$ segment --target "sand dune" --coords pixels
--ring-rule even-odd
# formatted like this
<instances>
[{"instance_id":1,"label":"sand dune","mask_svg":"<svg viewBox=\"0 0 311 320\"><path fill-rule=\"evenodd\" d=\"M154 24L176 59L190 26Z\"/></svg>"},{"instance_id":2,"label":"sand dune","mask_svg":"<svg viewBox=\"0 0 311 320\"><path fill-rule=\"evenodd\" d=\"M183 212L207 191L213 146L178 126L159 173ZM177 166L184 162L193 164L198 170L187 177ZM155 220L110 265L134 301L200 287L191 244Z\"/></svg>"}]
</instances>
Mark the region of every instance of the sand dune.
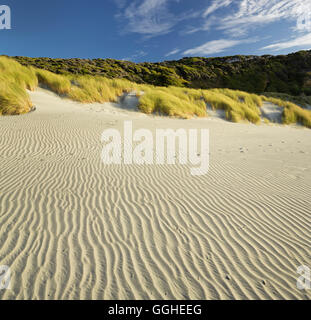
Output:
<instances>
[{"instance_id":1,"label":"sand dune","mask_svg":"<svg viewBox=\"0 0 311 320\"><path fill-rule=\"evenodd\" d=\"M218 118L185 120L172 119L145 115L113 105L82 105L62 99L44 90L38 90L30 95L38 110L29 114L15 117L0 117L0 265L8 265L11 269L11 290L0 290L0 299L311 299L311 292L296 289L297 267L301 265L311 266L311 199L311 130L277 125L233 124ZM159 166L105 166L100 159L102 144L100 140L102 131L107 128L122 128L125 119L133 120L135 128L209 128L211 137L211 161L209 173L205 176L191 177L188 167L167 165Z\"/></svg>"}]
</instances>

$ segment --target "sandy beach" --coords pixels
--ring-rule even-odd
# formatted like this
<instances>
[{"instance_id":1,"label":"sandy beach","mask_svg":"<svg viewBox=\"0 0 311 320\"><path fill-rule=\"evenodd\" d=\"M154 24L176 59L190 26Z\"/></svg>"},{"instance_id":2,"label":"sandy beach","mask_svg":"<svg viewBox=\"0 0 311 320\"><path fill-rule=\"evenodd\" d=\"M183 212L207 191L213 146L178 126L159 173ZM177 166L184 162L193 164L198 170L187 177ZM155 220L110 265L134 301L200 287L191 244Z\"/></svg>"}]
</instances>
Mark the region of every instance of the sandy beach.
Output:
<instances>
[{"instance_id":1,"label":"sandy beach","mask_svg":"<svg viewBox=\"0 0 311 320\"><path fill-rule=\"evenodd\" d=\"M311 290L297 290L297 268L302 265L311 265L311 130L297 126L239 123L232 123L216 117L186 120L141 114L130 107L122 108L112 104L84 105L63 99L48 91L40 89L30 94L37 110L25 115L0 117L0 265L9 265L11 272L11 289L0 291L0 299L311 299ZM206 128L210 130L210 169L208 175L192 177L186 165L104 165L100 157L102 149L101 134L107 128L122 129L124 120L132 120L135 128L147 128L151 130L158 128Z\"/></svg>"}]
</instances>

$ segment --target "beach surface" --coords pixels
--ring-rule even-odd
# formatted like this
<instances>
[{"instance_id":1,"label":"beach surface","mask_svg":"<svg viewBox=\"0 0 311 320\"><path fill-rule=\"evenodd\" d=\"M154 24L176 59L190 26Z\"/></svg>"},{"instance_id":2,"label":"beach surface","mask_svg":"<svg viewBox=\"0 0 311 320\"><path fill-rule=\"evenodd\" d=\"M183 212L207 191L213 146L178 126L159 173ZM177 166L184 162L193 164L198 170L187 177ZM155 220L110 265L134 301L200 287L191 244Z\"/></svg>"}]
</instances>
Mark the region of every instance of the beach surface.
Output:
<instances>
[{"instance_id":1,"label":"beach surface","mask_svg":"<svg viewBox=\"0 0 311 320\"><path fill-rule=\"evenodd\" d=\"M216 117L186 120L141 114L131 106L136 97L128 97L126 108L111 104L84 105L63 99L48 91L40 89L30 94L36 110L24 116L0 116L0 265L9 265L11 273L10 289L0 291L0 299L311 299L311 290L297 290L298 267L302 265L311 266L311 130L296 126L239 124L228 122ZM101 135L105 129L113 128L122 131L124 120L132 120L134 129L145 128L153 131L158 128L210 129L210 170L205 176L192 176L188 165L105 165L101 159L102 148Z\"/></svg>"}]
</instances>

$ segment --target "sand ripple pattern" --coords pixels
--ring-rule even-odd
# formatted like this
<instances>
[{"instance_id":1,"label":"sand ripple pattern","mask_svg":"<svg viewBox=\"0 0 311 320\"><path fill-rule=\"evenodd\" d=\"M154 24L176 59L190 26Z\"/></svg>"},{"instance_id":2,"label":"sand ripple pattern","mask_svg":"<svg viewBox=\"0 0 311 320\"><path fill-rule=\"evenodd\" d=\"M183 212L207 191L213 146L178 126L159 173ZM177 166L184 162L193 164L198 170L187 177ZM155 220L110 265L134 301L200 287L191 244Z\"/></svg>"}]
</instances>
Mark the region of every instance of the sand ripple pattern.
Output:
<instances>
[{"instance_id":1,"label":"sand ripple pattern","mask_svg":"<svg viewBox=\"0 0 311 320\"><path fill-rule=\"evenodd\" d=\"M0 299L311 299L310 291L301 291L296 288L297 267L301 265L311 266L311 186L310 131L292 128L237 125L214 121L199 120L195 121L167 120L159 118L137 118L141 127L157 127L192 126L210 127L212 143L210 172L207 176L195 177L190 175L189 168L181 166L105 166L100 162L101 132L107 127L122 127L123 116L89 111L41 91L32 95L37 107L37 112L17 117L0 117L0 265L9 265L11 269L11 290L0 290ZM136 120L135 115L123 114L124 119ZM250 139L243 141L246 130ZM292 147L285 148L283 140Z\"/></svg>"}]
</instances>

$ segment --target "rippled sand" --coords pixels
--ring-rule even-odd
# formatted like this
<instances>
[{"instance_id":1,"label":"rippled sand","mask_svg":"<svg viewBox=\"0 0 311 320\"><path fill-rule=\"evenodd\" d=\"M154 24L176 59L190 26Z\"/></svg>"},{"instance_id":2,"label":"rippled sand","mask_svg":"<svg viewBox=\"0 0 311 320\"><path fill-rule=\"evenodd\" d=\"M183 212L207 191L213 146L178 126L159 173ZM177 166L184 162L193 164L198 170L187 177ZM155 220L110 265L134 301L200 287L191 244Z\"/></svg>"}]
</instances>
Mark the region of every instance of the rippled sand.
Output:
<instances>
[{"instance_id":1,"label":"rippled sand","mask_svg":"<svg viewBox=\"0 0 311 320\"><path fill-rule=\"evenodd\" d=\"M311 292L296 289L297 267L301 265L311 266L311 130L293 127L228 123L220 119L204 119L182 120L143 115L131 110L123 110L111 105L82 105L61 99L46 91L40 90L30 95L38 110L29 114L16 117L0 117L0 265L8 265L11 269L11 290L0 290L0 299L311 299ZM100 140L102 131L108 128L123 128L123 120L133 120L134 128L209 128L211 139L210 172L205 176L192 177L187 166L105 166L100 159L102 144Z\"/></svg>"}]
</instances>

